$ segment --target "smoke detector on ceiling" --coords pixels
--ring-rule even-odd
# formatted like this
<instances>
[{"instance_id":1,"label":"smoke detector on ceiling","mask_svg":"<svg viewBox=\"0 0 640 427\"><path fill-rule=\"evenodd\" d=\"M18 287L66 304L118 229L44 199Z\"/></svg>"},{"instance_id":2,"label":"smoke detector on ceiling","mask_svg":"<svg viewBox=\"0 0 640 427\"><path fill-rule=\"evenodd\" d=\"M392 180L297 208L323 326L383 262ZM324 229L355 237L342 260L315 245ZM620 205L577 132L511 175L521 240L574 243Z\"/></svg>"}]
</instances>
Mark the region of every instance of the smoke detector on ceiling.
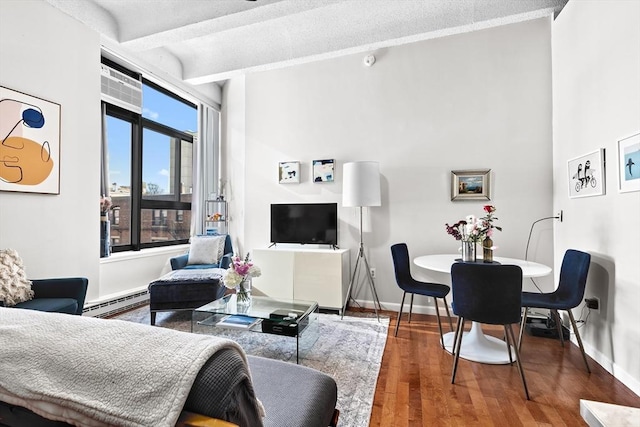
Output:
<instances>
[{"instance_id":1,"label":"smoke detector on ceiling","mask_svg":"<svg viewBox=\"0 0 640 427\"><path fill-rule=\"evenodd\" d=\"M370 54L370 55L365 56L364 61L363 60L364 64L365 65L369 67L371 66L375 63L376 59L375 56Z\"/></svg>"}]
</instances>

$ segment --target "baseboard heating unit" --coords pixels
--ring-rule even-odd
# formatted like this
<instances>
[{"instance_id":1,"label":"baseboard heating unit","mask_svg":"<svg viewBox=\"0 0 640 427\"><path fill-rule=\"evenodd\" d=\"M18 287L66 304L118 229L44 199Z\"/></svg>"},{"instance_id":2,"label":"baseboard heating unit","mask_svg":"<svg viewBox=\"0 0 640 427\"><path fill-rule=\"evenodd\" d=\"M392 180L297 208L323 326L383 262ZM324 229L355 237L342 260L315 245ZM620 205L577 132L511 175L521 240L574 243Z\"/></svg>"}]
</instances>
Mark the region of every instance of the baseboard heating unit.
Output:
<instances>
[{"instance_id":1,"label":"baseboard heating unit","mask_svg":"<svg viewBox=\"0 0 640 427\"><path fill-rule=\"evenodd\" d=\"M83 315L93 317L98 317L102 318L111 316L149 303L149 295L148 290L145 290L98 303L91 305L85 305L83 311Z\"/></svg>"}]
</instances>

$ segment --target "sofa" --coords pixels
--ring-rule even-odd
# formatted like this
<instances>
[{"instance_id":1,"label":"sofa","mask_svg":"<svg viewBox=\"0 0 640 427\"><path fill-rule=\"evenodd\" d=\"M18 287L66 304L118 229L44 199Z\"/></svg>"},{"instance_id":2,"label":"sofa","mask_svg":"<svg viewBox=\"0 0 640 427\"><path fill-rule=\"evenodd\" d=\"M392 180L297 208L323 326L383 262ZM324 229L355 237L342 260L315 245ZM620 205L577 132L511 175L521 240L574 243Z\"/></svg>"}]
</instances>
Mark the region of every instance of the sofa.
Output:
<instances>
[{"instance_id":1,"label":"sofa","mask_svg":"<svg viewBox=\"0 0 640 427\"><path fill-rule=\"evenodd\" d=\"M0 308L0 335L5 335L9 341L0 350L0 425L45 427L90 424L78 421L78 415L101 421L104 425L177 426L197 424L180 423L172 424L172 420L192 415L227 421L233 425L253 427L323 427L337 425L337 385L330 376L313 369L286 362L245 355L237 343L227 340L122 321L71 316L53 313L31 313L26 310ZM38 352L28 352L29 345L37 345ZM64 368L73 359L73 369ZM65 343L62 337L76 337ZM83 399L76 399L78 389Z\"/></svg>"},{"instance_id":2,"label":"sofa","mask_svg":"<svg viewBox=\"0 0 640 427\"><path fill-rule=\"evenodd\" d=\"M32 283L31 288L34 292L34 297L30 300L21 302L11 307L50 312L54 312L81 315L83 310L88 284L88 279L81 277L71 277L67 278L61 278L41 279L31 280ZM0 306L4 306L4 302L0 301Z\"/></svg>"}]
</instances>

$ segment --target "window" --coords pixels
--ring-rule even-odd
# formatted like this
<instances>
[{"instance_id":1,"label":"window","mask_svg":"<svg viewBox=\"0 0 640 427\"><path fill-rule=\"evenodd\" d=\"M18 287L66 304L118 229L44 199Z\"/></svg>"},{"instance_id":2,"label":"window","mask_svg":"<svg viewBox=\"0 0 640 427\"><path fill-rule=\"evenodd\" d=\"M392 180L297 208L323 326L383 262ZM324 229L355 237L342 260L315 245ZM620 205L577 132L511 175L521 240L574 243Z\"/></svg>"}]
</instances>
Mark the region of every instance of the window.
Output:
<instances>
[{"instance_id":1,"label":"window","mask_svg":"<svg viewBox=\"0 0 640 427\"><path fill-rule=\"evenodd\" d=\"M193 189L193 143L197 127L197 110L194 105L163 88L108 60L103 58L105 64L142 81L143 102L141 115L110 104L106 104L106 117L110 188L110 194L114 207L111 224L112 248L114 252L183 243L188 242L190 233L191 211L191 201Z\"/></svg>"}]
</instances>

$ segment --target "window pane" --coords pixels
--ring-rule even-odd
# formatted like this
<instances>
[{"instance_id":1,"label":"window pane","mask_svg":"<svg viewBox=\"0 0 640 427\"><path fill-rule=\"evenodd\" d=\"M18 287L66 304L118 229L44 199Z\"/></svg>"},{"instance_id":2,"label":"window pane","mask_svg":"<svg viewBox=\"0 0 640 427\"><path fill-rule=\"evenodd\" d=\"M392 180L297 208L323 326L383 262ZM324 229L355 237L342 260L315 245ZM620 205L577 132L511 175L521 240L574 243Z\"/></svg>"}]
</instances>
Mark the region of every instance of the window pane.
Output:
<instances>
[{"instance_id":1,"label":"window pane","mask_svg":"<svg viewBox=\"0 0 640 427\"><path fill-rule=\"evenodd\" d=\"M191 211L164 209L143 209L142 214L141 243L167 242L175 240L179 240L188 239L190 234L190 221ZM177 221L178 217L183 221Z\"/></svg>"},{"instance_id":2,"label":"window pane","mask_svg":"<svg viewBox=\"0 0 640 427\"><path fill-rule=\"evenodd\" d=\"M173 200L175 176L175 165L176 139L145 128L143 132L142 192L145 199L158 200Z\"/></svg>"},{"instance_id":3,"label":"window pane","mask_svg":"<svg viewBox=\"0 0 640 427\"><path fill-rule=\"evenodd\" d=\"M107 125L107 137L109 161L109 178L111 182L109 192L113 206L110 231L112 245L127 245L131 243L131 150L132 123L107 115L106 119ZM117 221L113 216L117 210Z\"/></svg>"},{"instance_id":4,"label":"window pane","mask_svg":"<svg viewBox=\"0 0 640 427\"><path fill-rule=\"evenodd\" d=\"M193 191L193 144L186 141L181 141L181 186L180 201L185 202L191 202L192 200L191 195Z\"/></svg>"},{"instance_id":5,"label":"window pane","mask_svg":"<svg viewBox=\"0 0 640 427\"><path fill-rule=\"evenodd\" d=\"M142 116L148 119L175 129L185 132L189 131L193 132L197 132L197 110L193 107L177 100L157 90L146 84L143 84L143 111Z\"/></svg>"}]
</instances>

